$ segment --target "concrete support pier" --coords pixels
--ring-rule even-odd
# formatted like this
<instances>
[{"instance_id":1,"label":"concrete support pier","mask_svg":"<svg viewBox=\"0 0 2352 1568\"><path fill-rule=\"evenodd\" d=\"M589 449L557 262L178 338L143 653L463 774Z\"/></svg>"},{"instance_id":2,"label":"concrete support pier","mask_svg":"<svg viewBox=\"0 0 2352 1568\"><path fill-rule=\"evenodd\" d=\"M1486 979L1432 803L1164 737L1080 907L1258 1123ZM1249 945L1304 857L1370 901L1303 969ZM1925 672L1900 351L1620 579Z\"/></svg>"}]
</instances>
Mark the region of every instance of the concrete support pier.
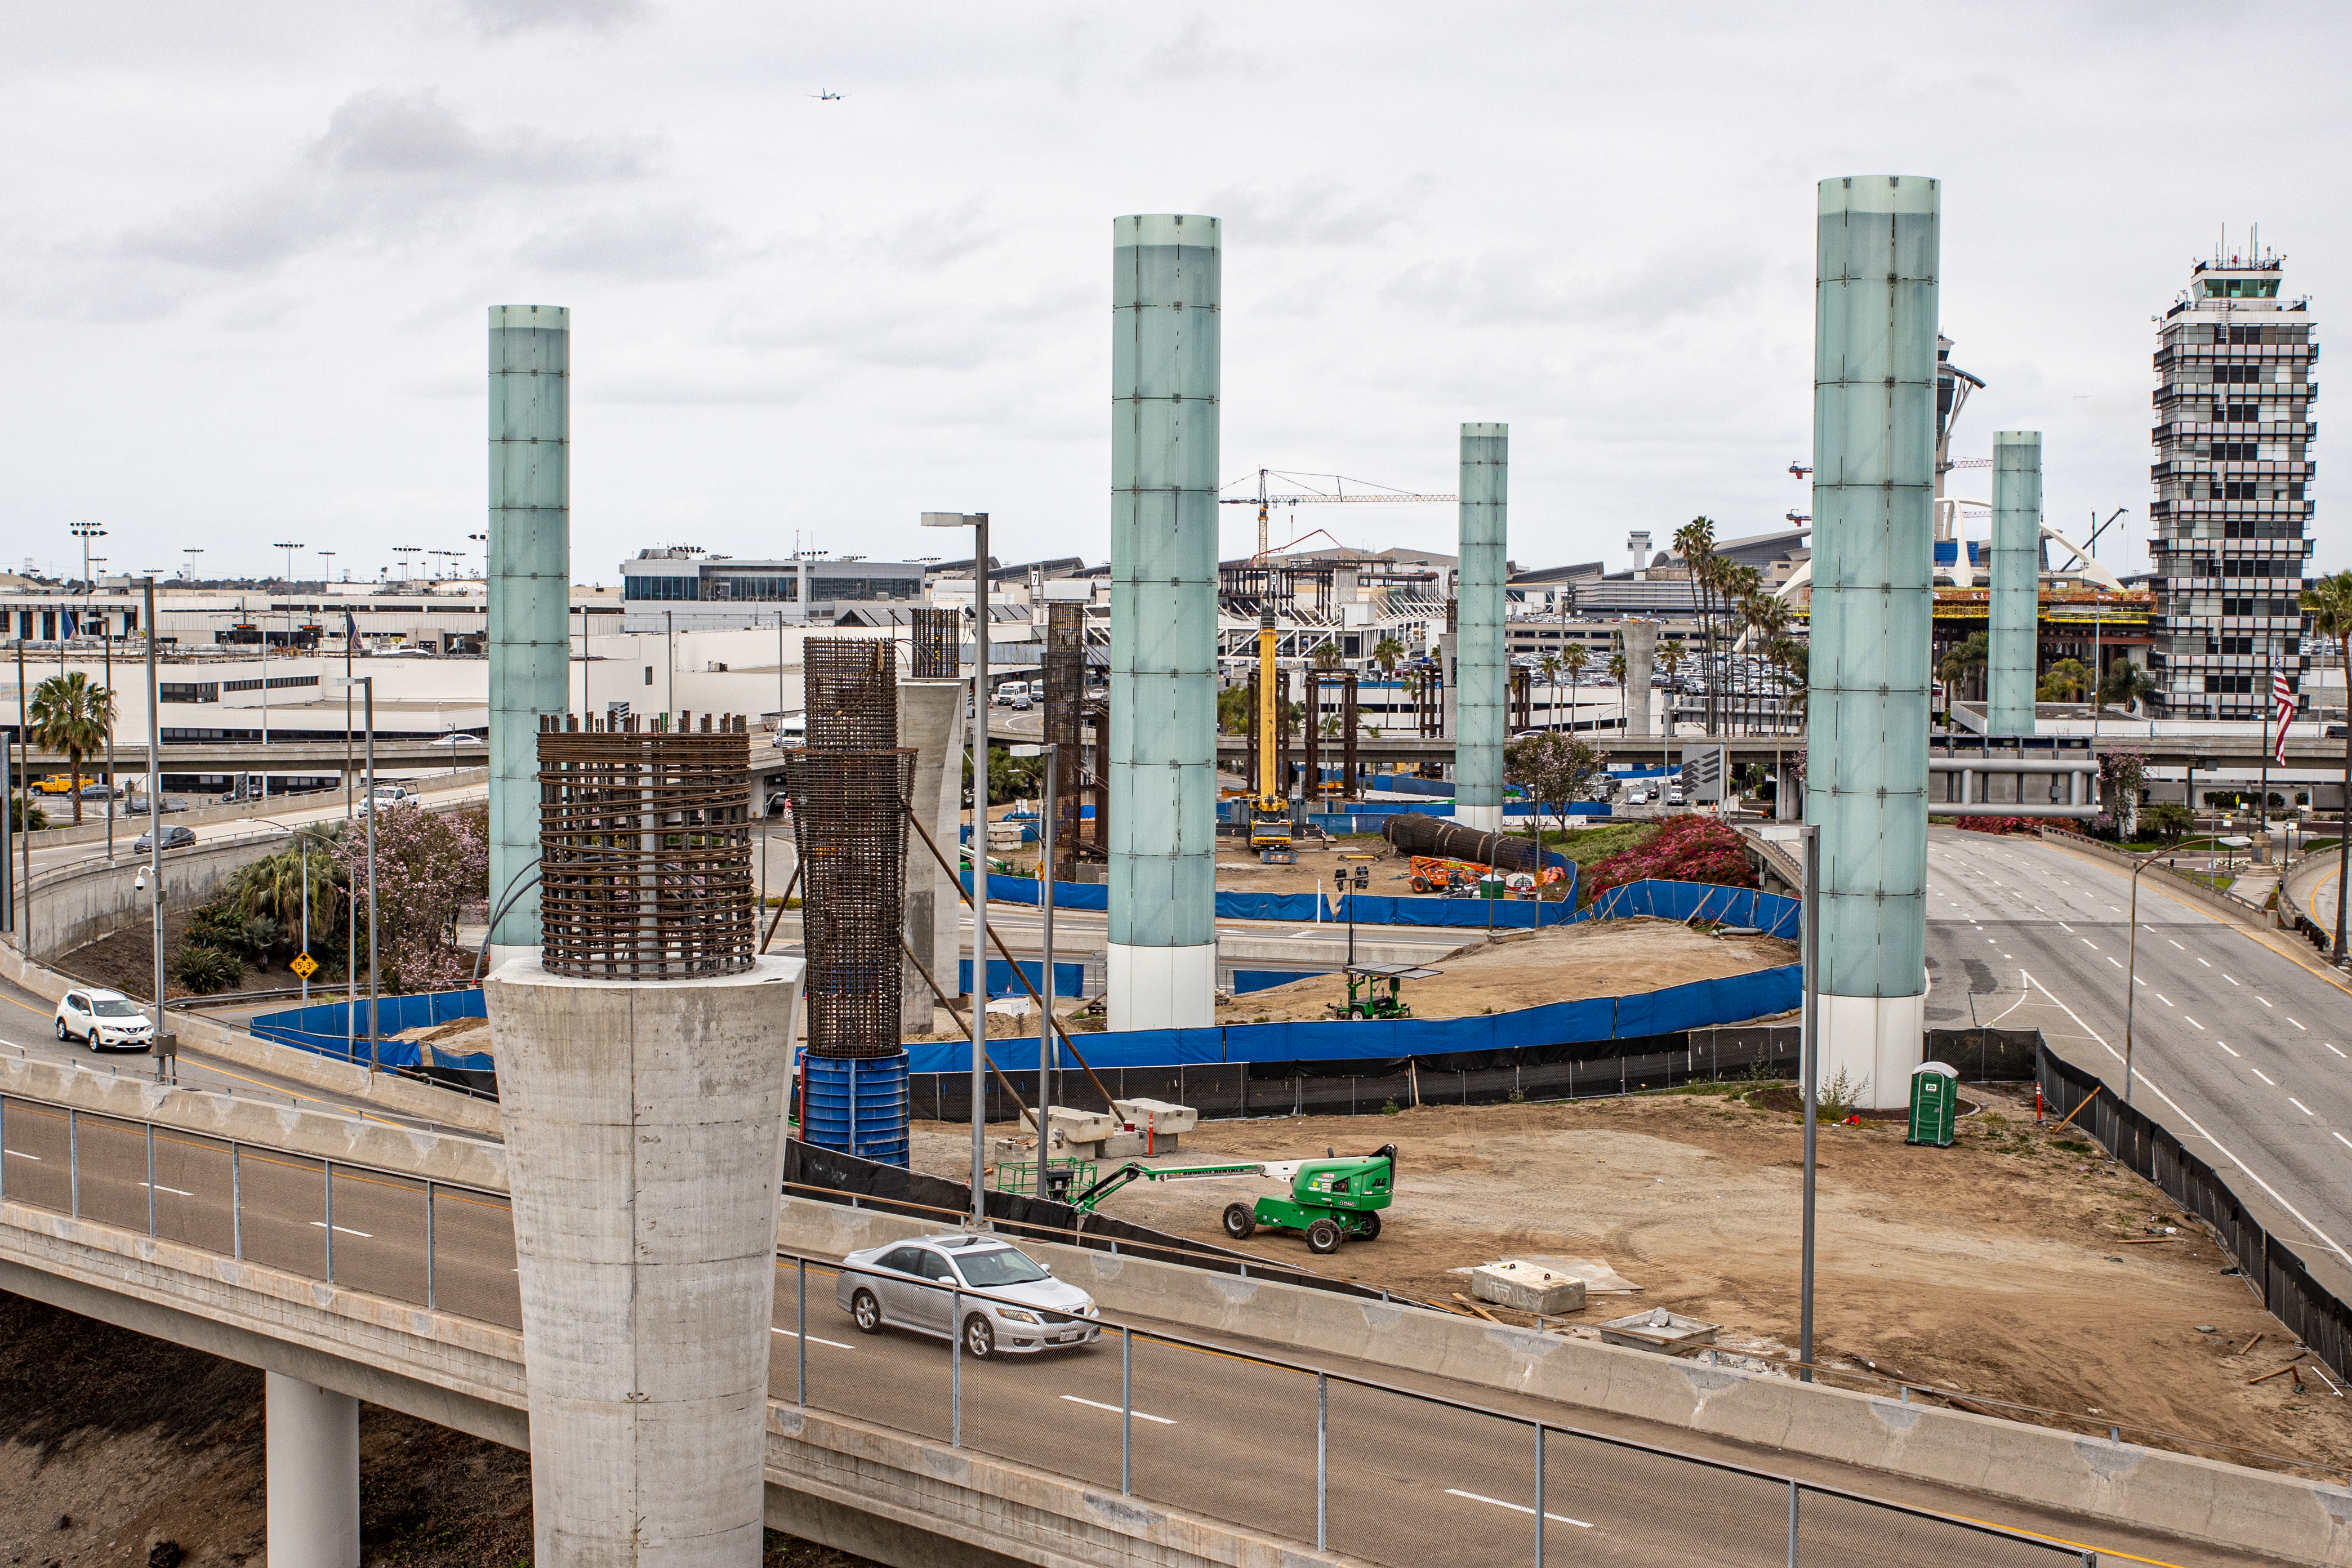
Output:
<instances>
[{"instance_id":1,"label":"concrete support pier","mask_svg":"<svg viewBox=\"0 0 2352 1568\"><path fill-rule=\"evenodd\" d=\"M265 1372L266 1546L271 1568L356 1568L361 1560L359 1400L273 1372Z\"/></svg>"},{"instance_id":2,"label":"concrete support pier","mask_svg":"<svg viewBox=\"0 0 2352 1568\"><path fill-rule=\"evenodd\" d=\"M1819 184L1811 615L1806 816L1822 834L1820 1071L1827 1083L1843 1072L1868 1107L1905 1105L1911 1072L1923 1059L1928 694L1932 598L1932 506L1940 205L1939 182L1913 176L1854 176Z\"/></svg>"},{"instance_id":3,"label":"concrete support pier","mask_svg":"<svg viewBox=\"0 0 2352 1568\"><path fill-rule=\"evenodd\" d=\"M1998 431L1994 433L1987 675L1987 733L1997 737L2031 736L2035 732L2038 651L2038 602L2042 491L2040 432Z\"/></svg>"},{"instance_id":4,"label":"concrete support pier","mask_svg":"<svg viewBox=\"0 0 2352 1568\"><path fill-rule=\"evenodd\" d=\"M1110 724L1104 770L1109 795L1108 1009L1111 1030L1205 1026L1214 1022L1215 707L1220 358L1221 226L1214 217L1145 214L1114 220Z\"/></svg>"},{"instance_id":5,"label":"concrete support pier","mask_svg":"<svg viewBox=\"0 0 2352 1568\"><path fill-rule=\"evenodd\" d=\"M1621 695L1623 705L1624 734L1630 738L1647 738L1653 733L1650 679L1654 668L1658 626L1654 621L1633 619L1619 624L1627 676Z\"/></svg>"},{"instance_id":6,"label":"concrete support pier","mask_svg":"<svg viewBox=\"0 0 2352 1568\"><path fill-rule=\"evenodd\" d=\"M1463 423L1460 431L1458 526L1459 571L1457 597L1455 820L1481 833L1500 833L1503 826L1503 750L1507 730L1508 658L1505 639L1508 427L1503 423Z\"/></svg>"},{"instance_id":7,"label":"concrete support pier","mask_svg":"<svg viewBox=\"0 0 2352 1568\"><path fill-rule=\"evenodd\" d=\"M957 842L961 824L960 790L948 787L950 776L961 779L961 762L967 749L964 718L968 683L955 679L901 679L898 694L898 731L901 744L917 751L909 804L914 817L943 849ZM959 894L919 836L910 834L905 877L904 936L918 963L944 988L955 986L960 941ZM908 1036L930 1033L936 997L913 963L902 966L901 1028Z\"/></svg>"},{"instance_id":8,"label":"concrete support pier","mask_svg":"<svg viewBox=\"0 0 2352 1568\"><path fill-rule=\"evenodd\" d=\"M569 310L558 306L492 306L488 324L488 499L487 584L490 874L493 910L541 852L537 739L541 714L564 714L570 696L568 488ZM531 886L519 892L491 933L491 963L536 954L541 931L539 892Z\"/></svg>"},{"instance_id":9,"label":"concrete support pier","mask_svg":"<svg viewBox=\"0 0 2352 1568\"><path fill-rule=\"evenodd\" d=\"M486 997L499 1067L529 1384L537 1563L551 1568L753 1568L761 1560L762 1459L788 1058L803 967L798 959L761 958L744 974L640 984L551 976L535 957L508 962L488 979Z\"/></svg>"}]
</instances>

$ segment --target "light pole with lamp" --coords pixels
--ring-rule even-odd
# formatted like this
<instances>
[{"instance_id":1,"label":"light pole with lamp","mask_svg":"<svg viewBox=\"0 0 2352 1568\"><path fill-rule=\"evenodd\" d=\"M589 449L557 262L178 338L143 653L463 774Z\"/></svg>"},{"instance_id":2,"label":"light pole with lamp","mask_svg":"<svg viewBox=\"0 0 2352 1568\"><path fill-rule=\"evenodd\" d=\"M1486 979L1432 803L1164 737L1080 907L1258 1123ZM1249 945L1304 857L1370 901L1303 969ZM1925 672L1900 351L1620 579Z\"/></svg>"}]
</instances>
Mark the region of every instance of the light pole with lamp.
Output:
<instances>
[{"instance_id":1,"label":"light pole with lamp","mask_svg":"<svg viewBox=\"0 0 2352 1568\"><path fill-rule=\"evenodd\" d=\"M987 1036L987 964L988 763L987 737L989 513L923 512L921 526L935 528L971 528L974 532L975 640L971 764L973 809L971 867L973 922L972 996L971 1222L975 1228L986 1227L984 1186L985 1144L985 1046ZM1046 1152L1045 1130L1040 1122L1041 1166Z\"/></svg>"},{"instance_id":2,"label":"light pole with lamp","mask_svg":"<svg viewBox=\"0 0 2352 1568\"><path fill-rule=\"evenodd\" d=\"M160 731L157 637L155 616L155 576L151 573L140 578L122 578L123 586L136 582L142 589L142 622L146 636L147 778L150 860L134 879L134 888L149 891L151 904L152 1007L157 1080L170 1082L175 1076L175 1041L165 1026L165 967L163 882L161 866L163 836L163 802L160 788Z\"/></svg>"},{"instance_id":3,"label":"light pole with lamp","mask_svg":"<svg viewBox=\"0 0 2352 1568\"><path fill-rule=\"evenodd\" d=\"M295 580L293 575L292 552L307 547L304 543L298 542L273 542L271 547L284 551L287 556L286 582L289 590L293 588Z\"/></svg>"},{"instance_id":4,"label":"light pole with lamp","mask_svg":"<svg viewBox=\"0 0 2352 1568\"><path fill-rule=\"evenodd\" d=\"M345 678L341 683L346 689L356 685L362 693L365 736L364 754L366 898L370 991L370 1027L368 1033L372 1071L380 1070L380 1044L377 1028L379 1004L378 977L378 931L376 886L376 816L380 806L375 795L373 677ZM356 1058L356 1005L357 942L355 929L350 932L347 948L347 1060Z\"/></svg>"},{"instance_id":5,"label":"light pole with lamp","mask_svg":"<svg viewBox=\"0 0 2352 1568\"><path fill-rule=\"evenodd\" d=\"M1055 985L1053 926L1057 815L1058 742L1012 745L1010 754L1015 757L1039 757L1045 760L1039 876L1043 958L1040 992L1043 1006L1039 1040L1037 1131L1039 1142L1035 1194L1040 1200L1049 1195L1046 1173L1051 1155L1049 1112L1054 1100L1052 1074L1057 1065L1054 1023Z\"/></svg>"},{"instance_id":6,"label":"light pole with lamp","mask_svg":"<svg viewBox=\"0 0 2352 1568\"><path fill-rule=\"evenodd\" d=\"M2132 1061L2133 1045L2133 1026L2136 1000L2136 945L2138 924L2137 921L2137 896L2138 877L2165 852L2159 849L2143 858L2131 872L2129 902L2130 913L2130 932L2127 940L2126 1044L2124 1065L2126 1078L2125 1100L2127 1107L2132 1101L2133 1078Z\"/></svg>"},{"instance_id":7,"label":"light pole with lamp","mask_svg":"<svg viewBox=\"0 0 2352 1568\"><path fill-rule=\"evenodd\" d=\"M1820 826L1809 823L1802 829L1804 847L1801 950L1803 984L1801 1037L1801 1071L1803 1080L1803 1127L1800 1348L1801 1381L1813 1382L1813 1305L1815 1279L1820 984Z\"/></svg>"},{"instance_id":8,"label":"light pole with lamp","mask_svg":"<svg viewBox=\"0 0 2352 1568\"><path fill-rule=\"evenodd\" d=\"M182 570L183 579L193 579L195 565L194 557L205 552L202 547L183 547L182 553L190 558Z\"/></svg>"}]
</instances>

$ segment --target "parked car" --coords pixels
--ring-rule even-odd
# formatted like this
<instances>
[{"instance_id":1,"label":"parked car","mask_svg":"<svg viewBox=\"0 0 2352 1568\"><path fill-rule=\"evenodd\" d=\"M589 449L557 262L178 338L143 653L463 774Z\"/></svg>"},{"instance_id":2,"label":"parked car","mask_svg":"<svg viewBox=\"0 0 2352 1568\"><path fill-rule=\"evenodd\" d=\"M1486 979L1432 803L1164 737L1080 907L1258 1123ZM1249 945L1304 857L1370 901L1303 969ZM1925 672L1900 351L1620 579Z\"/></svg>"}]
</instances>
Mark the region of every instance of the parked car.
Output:
<instances>
[{"instance_id":1,"label":"parked car","mask_svg":"<svg viewBox=\"0 0 2352 1568\"><path fill-rule=\"evenodd\" d=\"M46 776L34 784L33 788L40 793L51 795L70 795L76 786L72 774L59 773Z\"/></svg>"},{"instance_id":2,"label":"parked car","mask_svg":"<svg viewBox=\"0 0 2352 1568\"><path fill-rule=\"evenodd\" d=\"M196 841L196 836L192 829L181 825L164 825L159 829L163 836L162 846L164 850L193 846ZM140 836L133 847L134 854L145 854L151 851L153 835L152 831Z\"/></svg>"},{"instance_id":3,"label":"parked car","mask_svg":"<svg viewBox=\"0 0 2352 1568\"><path fill-rule=\"evenodd\" d=\"M122 786L110 784L101 781L84 784L79 793L81 798L87 800L106 800L115 798L123 793Z\"/></svg>"},{"instance_id":4,"label":"parked car","mask_svg":"<svg viewBox=\"0 0 2352 1568\"><path fill-rule=\"evenodd\" d=\"M153 1040L153 1022L137 1005L119 991L81 987L67 992L55 1009L56 1037L61 1041L79 1039L94 1052L103 1048L149 1049Z\"/></svg>"},{"instance_id":5,"label":"parked car","mask_svg":"<svg viewBox=\"0 0 2352 1568\"><path fill-rule=\"evenodd\" d=\"M149 815L149 797L142 795L131 797L124 807L125 815ZM163 814L184 812L189 809L185 799L167 795L163 798L162 810Z\"/></svg>"},{"instance_id":6,"label":"parked car","mask_svg":"<svg viewBox=\"0 0 2352 1568\"><path fill-rule=\"evenodd\" d=\"M1028 711L1034 710L1034 704L1027 695L1015 695L1008 704L1013 711Z\"/></svg>"},{"instance_id":7,"label":"parked car","mask_svg":"<svg viewBox=\"0 0 2352 1568\"><path fill-rule=\"evenodd\" d=\"M981 1360L1001 1352L1034 1352L1051 1346L1091 1344L1099 1337L1098 1310L1087 1292L1057 1279L1019 1249L993 1237L948 1233L855 1251L845 1258L836 1287L836 1300L863 1333L874 1334L892 1326L941 1338L961 1335L963 1351ZM989 1294L961 1300L961 1323L950 1326L950 1315L959 1304L952 1291L959 1287Z\"/></svg>"}]
</instances>

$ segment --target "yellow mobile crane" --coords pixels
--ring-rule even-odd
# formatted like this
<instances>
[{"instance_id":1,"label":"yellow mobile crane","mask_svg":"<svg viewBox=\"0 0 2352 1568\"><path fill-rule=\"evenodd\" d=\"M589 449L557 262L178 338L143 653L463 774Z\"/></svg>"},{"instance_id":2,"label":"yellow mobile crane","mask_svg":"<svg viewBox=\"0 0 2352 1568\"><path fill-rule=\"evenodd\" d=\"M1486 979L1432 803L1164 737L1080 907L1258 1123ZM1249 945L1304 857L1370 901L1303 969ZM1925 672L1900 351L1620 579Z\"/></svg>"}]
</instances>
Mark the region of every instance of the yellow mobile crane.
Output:
<instances>
[{"instance_id":1,"label":"yellow mobile crane","mask_svg":"<svg viewBox=\"0 0 2352 1568\"><path fill-rule=\"evenodd\" d=\"M1269 606L1261 610L1258 637L1257 723L1258 777L1253 782L1254 792L1250 799L1250 847L1255 850L1288 850L1292 844L1291 814L1280 774L1280 702L1276 669L1277 634L1275 611Z\"/></svg>"}]
</instances>

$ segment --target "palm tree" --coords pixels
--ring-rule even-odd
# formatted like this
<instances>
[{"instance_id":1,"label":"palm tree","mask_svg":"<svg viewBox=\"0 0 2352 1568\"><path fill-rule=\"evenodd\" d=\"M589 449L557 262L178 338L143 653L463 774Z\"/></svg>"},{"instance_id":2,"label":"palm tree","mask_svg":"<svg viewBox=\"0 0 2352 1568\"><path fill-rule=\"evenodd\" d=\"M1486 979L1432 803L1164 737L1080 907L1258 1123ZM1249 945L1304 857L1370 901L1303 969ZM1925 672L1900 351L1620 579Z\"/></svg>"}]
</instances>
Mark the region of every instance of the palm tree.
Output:
<instances>
[{"instance_id":1,"label":"palm tree","mask_svg":"<svg viewBox=\"0 0 2352 1568\"><path fill-rule=\"evenodd\" d=\"M2080 700L2088 690L2091 683L2090 673L2081 661L2070 658L2057 660L2037 684L2036 699L2042 701L2068 702Z\"/></svg>"},{"instance_id":2,"label":"palm tree","mask_svg":"<svg viewBox=\"0 0 2352 1568\"><path fill-rule=\"evenodd\" d=\"M1336 643L1328 640L1315 647L1310 661L1314 668L1319 671L1330 671L1341 668L1344 663L1343 656Z\"/></svg>"},{"instance_id":3,"label":"palm tree","mask_svg":"<svg viewBox=\"0 0 2352 1568\"><path fill-rule=\"evenodd\" d=\"M2140 667L2127 660L2117 660L2110 668L2100 690L2100 700L2103 705L2127 704L2138 716L2144 700L2157 690L2155 684Z\"/></svg>"},{"instance_id":4,"label":"palm tree","mask_svg":"<svg viewBox=\"0 0 2352 1568\"><path fill-rule=\"evenodd\" d=\"M91 685L86 674L77 671L46 679L36 689L26 715L29 739L48 751L67 755L71 772L75 825L82 822L81 766L84 759L103 750L115 719L114 695L108 688Z\"/></svg>"},{"instance_id":5,"label":"palm tree","mask_svg":"<svg viewBox=\"0 0 2352 1568\"><path fill-rule=\"evenodd\" d=\"M2301 596L2301 607L2311 615L2313 630L2318 635L2336 640L2343 668L2352 678L2352 570L2318 579ZM2343 963L2347 946L2347 894L2352 894L2352 722L2347 722L2344 770L2345 808L2339 816L2339 845L2338 904L2332 952L2339 965Z\"/></svg>"},{"instance_id":6,"label":"palm tree","mask_svg":"<svg viewBox=\"0 0 2352 1568\"><path fill-rule=\"evenodd\" d=\"M1542 654L1537 660L1537 668L1546 680L1548 691L1548 720L1556 720L1558 701L1558 679L1563 662L1560 653L1551 649Z\"/></svg>"},{"instance_id":7,"label":"palm tree","mask_svg":"<svg viewBox=\"0 0 2352 1568\"><path fill-rule=\"evenodd\" d=\"M1582 674L1590 660L1590 651L1582 643L1570 645L1560 657L1561 667L1568 672L1571 691L1580 687ZM1578 700L1572 695L1570 720L1570 727L1572 732L1575 723L1575 707Z\"/></svg>"},{"instance_id":8,"label":"palm tree","mask_svg":"<svg viewBox=\"0 0 2352 1568\"><path fill-rule=\"evenodd\" d=\"M1405 658L1407 649L1400 640L1391 636L1383 636L1371 651L1371 661L1381 668L1384 676L1393 676L1396 665Z\"/></svg>"},{"instance_id":9,"label":"palm tree","mask_svg":"<svg viewBox=\"0 0 2352 1568\"><path fill-rule=\"evenodd\" d=\"M1619 732L1621 736L1626 731L1626 685L1628 669L1626 655L1621 649L1611 656L1606 668L1611 678L1617 686L1620 693L1620 722Z\"/></svg>"},{"instance_id":10,"label":"palm tree","mask_svg":"<svg viewBox=\"0 0 2352 1568\"><path fill-rule=\"evenodd\" d=\"M1958 687L1973 678L1980 681L1985 674L1989 661L1989 635L1982 631L1972 633L1962 642L1948 649L1937 667L1937 673L1948 687Z\"/></svg>"},{"instance_id":11,"label":"palm tree","mask_svg":"<svg viewBox=\"0 0 2352 1568\"><path fill-rule=\"evenodd\" d=\"M1710 519L1700 515L1676 531L1672 541L1673 552L1682 559L1689 574L1695 616L1699 620L1703 646L1711 654L1713 645L1712 616L1714 581L1708 564L1714 558L1714 526ZM1714 688L1710 680L1709 696L1711 700ZM1714 728L1710 713L1709 727Z\"/></svg>"}]
</instances>

